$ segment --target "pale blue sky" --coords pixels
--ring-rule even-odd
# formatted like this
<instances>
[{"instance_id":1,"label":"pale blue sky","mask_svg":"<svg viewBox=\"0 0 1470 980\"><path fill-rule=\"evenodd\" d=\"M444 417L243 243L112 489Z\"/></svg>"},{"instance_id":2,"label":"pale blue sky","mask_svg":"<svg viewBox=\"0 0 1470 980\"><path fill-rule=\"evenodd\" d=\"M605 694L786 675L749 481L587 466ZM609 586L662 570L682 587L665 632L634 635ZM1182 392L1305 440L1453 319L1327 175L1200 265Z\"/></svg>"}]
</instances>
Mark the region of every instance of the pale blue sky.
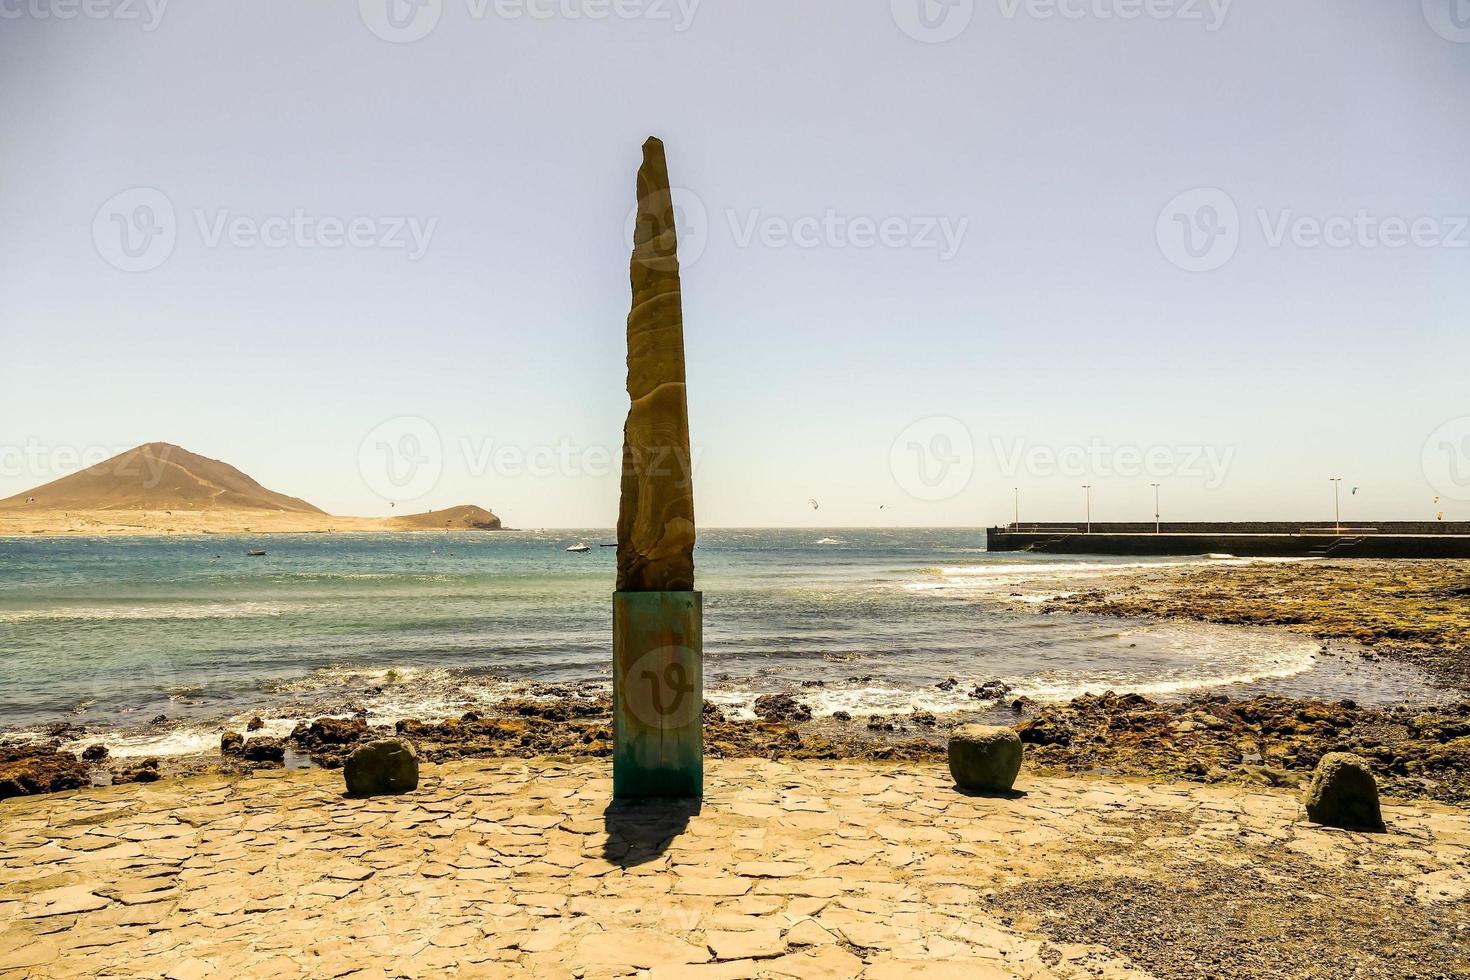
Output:
<instances>
[{"instance_id":1,"label":"pale blue sky","mask_svg":"<svg viewBox=\"0 0 1470 980\"><path fill-rule=\"evenodd\" d=\"M634 17L593 18L598 0L558 0L535 19L507 1L428 0L426 37L398 44L378 2L202 4L99 6L108 18L56 19L65 0L16 0L0 19L0 268L0 497L74 467L70 454L165 440L235 464L268 485L340 513L388 513L375 445L416 429L374 427L402 415L429 420L442 442L443 472L416 484L397 512L480 502L517 527L611 525L617 513L617 479L604 464L620 443L628 259L624 228L643 137L663 136L674 177L706 215L685 237L704 246L685 274L686 333L700 521L709 525L968 525L1008 519L1019 484L1025 519L1079 519L1086 482L1099 520L1151 516L1151 482L1163 482L1166 518L1330 517L1332 475L1360 487L1347 515L1367 520L1433 517L1470 519L1470 458L1454 458L1470 414L1470 229L1470 42L1424 0L1237 0L1231 5L1155 0L1160 16L1120 19L1130 0L1071 0L1064 18L1040 1L976 0L968 27L941 44L905 33L915 0L653 0L619 0ZM156 191L174 211L172 250L148 271L126 271L113 212L129 221ZM1225 245L1187 272L1166 205L1199 187L1178 206L1205 236L1203 205L1228 201ZM362 246L333 247L330 223L276 248L252 240L297 211L310 220L368 218ZM1359 216L1340 248L1315 242L1310 223ZM522 472L498 448L559 454L544 471ZM1421 242L1390 248L1396 221L1418 226ZM944 29L968 11L934 4L929 21ZM1126 453L1160 448L1152 472L1129 464ZM889 226L888 244L867 242L862 222ZM242 217L234 245L213 230ZM1047 453L1084 458L1051 468ZM416 258L409 226L428 239Z\"/></svg>"}]
</instances>

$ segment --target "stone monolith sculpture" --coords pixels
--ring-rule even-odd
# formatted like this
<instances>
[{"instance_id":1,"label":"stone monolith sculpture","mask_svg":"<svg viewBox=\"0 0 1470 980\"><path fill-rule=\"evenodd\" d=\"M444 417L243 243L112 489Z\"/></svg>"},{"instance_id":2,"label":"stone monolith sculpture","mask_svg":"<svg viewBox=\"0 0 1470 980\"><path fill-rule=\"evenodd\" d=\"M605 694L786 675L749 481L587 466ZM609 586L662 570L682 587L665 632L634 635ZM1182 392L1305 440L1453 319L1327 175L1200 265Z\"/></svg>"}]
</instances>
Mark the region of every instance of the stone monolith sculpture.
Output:
<instances>
[{"instance_id":1,"label":"stone monolith sculpture","mask_svg":"<svg viewBox=\"0 0 1470 980\"><path fill-rule=\"evenodd\" d=\"M643 146L644 159L637 178L638 201L631 266L632 306L627 322L627 390L632 404L625 425L618 543L618 592L692 591L694 587L693 553L695 533L685 375L682 309L675 211L662 142L652 137Z\"/></svg>"},{"instance_id":2,"label":"stone monolith sculpture","mask_svg":"<svg viewBox=\"0 0 1470 980\"><path fill-rule=\"evenodd\" d=\"M627 388L631 403L625 426L618 540L617 590L614 599L614 793L617 798L702 796L702 611L700 594L694 591L693 549L695 542L692 471L685 377L682 312L675 206L662 142L652 137L645 143L637 183L637 205L631 266L632 306L627 322Z\"/></svg>"}]
</instances>

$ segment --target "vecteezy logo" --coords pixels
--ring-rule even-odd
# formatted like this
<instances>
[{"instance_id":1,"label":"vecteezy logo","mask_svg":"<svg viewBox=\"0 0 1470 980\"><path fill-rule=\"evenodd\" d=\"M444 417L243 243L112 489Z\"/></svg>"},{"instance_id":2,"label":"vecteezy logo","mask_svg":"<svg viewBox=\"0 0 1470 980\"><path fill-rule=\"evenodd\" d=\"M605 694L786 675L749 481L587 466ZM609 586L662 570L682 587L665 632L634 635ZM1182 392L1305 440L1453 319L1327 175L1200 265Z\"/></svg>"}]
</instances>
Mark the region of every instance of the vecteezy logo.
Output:
<instances>
[{"instance_id":1,"label":"vecteezy logo","mask_svg":"<svg viewBox=\"0 0 1470 980\"><path fill-rule=\"evenodd\" d=\"M1165 206L1156 221L1156 238L1162 254L1177 267L1192 272L1206 272L1221 268L1232 259L1239 245L1241 232L1238 208L1230 195L1217 188L1197 188L1178 195Z\"/></svg>"},{"instance_id":2,"label":"vecteezy logo","mask_svg":"<svg viewBox=\"0 0 1470 980\"><path fill-rule=\"evenodd\" d=\"M94 246L104 261L123 272L145 272L159 267L171 256L177 240L177 221L173 205L167 196L157 189L149 187L135 187L116 194L101 206L94 216L92 234Z\"/></svg>"},{"instance_id":3,"label":"vecteezy logo","mask_svg":"<svg viewBox=\"0 0 1470 980\"><path fill-rule=\"evenodd\" d=\"M433 424L420 417L405 416L388 420L371 431L360 444L358 459L360 474L366 486L383 499L394 502L404 502L418 499L430 493L437 485L443 470L443 449L440 434Z\"/></svg>"},{"instance_id":4,"label":"vecteezy logo","mask_svg":"<svg viewBox=\"0 0 1470 980\"><path fill-rule=\"evenodd\" d=\"M394 43L410 43L422 39L435 29L442 14L443 0L358 0L360 17L369 30L381 39Z\"/></svg>"},{"instance_id":5,"label":"vecteezy logo","mask_svg":"<svg viewBox=\"0 0 1470 980\"><path fill-rule=\"evenodd\" d=\"M1470 43L1470 0L1422 0L1423 13L1431 28L1444 39L1459 43Z\"/></svg>"},{"instance_id":6,"label":"vecteezy logo","mask_svg":"<svg viewBox=\"0 0 1470 980\"><path fill-rule=\"evenodd\" d=\"M890 450L890 471L900 487L912 496L920 500L935 502L953 498L968 487L974 472L974 448L971 433L963 423L952 417L929 417L918 421L907 427L894 441Z\"/></svg>"},{"instance_id":7,"label":"vecteezy logo","mask_svg":"<svg viewBox=\"0 0 1470 980\"><path fill-rule=\"evenodd\" d=\"M676 231L678 267L688 269L703 255L709 241L709 223L707 211L701 198L691 190L673 187L666 197L661 191L643 200L631 210L625 221L624 240L630 245L634 242L640 210L666 219L672 215ZM668 263L666 257L656 256L640 256L641 261L654 271L674 271L660 267ZM655 233L664 229L654 229Z\"/></svg>"},{"instance_id":8,"label":"vecteezy logo","mask_svg":"<svg viewBox=\"0 0 1470 980\"><path fill-rule=\"evenodd\" d=\"M896 24L908 36L925 43L940 43L951 40L963 32L969 26L974 14L975 5L974 0L891 0L892 15Z\"/></svg>"},{"instance_id":9,"label":"vecteezy logo","mask_svg":"<svg viewBox=\"0 0 1470 980\"><path fill-rule=\"evenodd\" d=\"M1421 457L1422 470L1428 483L1440 495L1457 501L1470 501L1470 416L1463 416L1444 423L1431 434L1424 444Z\"/></svg>"},{"instance_id":10,"label":"vecteezy logo","mask_svg":"<svg viewBox=\"0 0 1470 980\"><path fill-rule=\"evenodd\" d=\"M696 696L699 686L696 678L690 676L686 663L690 659L684 647L668 646L647 653L634 663L623 678L621 696L629 712L646 726L666 731L692 725L701 715L703 708L702 700Z\"/></svg>"}]
</instances>

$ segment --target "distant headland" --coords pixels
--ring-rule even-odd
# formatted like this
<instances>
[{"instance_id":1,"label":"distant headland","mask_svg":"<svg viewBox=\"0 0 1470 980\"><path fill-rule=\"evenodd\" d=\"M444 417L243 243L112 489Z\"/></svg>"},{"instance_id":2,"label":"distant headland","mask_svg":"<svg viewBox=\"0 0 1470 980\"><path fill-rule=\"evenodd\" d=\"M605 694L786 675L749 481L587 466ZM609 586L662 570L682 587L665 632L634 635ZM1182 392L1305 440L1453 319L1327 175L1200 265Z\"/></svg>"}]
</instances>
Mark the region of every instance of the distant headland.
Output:
<instances>
[{"instance_id":1,"label":"distant headland","mask_svg":"<svg viewBox=\"0 0 1470 980\"><path fill-rule=\"evenodd\" d=\"M168 443L156 442L142 445L76 473L0 501L0 534L121 534L395 532L442 530L502 530L501 520L489 510L470 504L437 511L382 518L333 516L304 500L271 491L237 468Z\"/></svg>"}]
</instances>

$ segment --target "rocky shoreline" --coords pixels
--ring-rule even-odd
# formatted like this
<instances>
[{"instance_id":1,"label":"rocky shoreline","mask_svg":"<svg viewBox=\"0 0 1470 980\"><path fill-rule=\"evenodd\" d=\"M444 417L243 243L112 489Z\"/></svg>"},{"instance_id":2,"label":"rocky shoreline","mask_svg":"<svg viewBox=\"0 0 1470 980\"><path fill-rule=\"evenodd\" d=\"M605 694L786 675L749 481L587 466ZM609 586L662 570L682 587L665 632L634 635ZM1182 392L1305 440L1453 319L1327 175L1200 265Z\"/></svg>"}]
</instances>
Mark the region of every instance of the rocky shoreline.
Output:
<instances>
[{"instance_id":1,"label":"rocky shoreline","mask_svg":"<svg viewBox=\"0 0 1470 980\"><path fill-rule=\"evenodd\" d=\"M1027 769L1056 774L1088 774L1217 783L1295 786L1306 781L1322 755L1337 751L1354 752L1372 761L1384 791L1392 797L1470 803L1470 701L1427 707L1363 708L1349 701L1329 703L1270 696L1236 699L1210 694L1183 702L1161 703L1138 695L1107 692L1053 705L996 701L1009 714L1026 749ZM568 696L552 699L507 699L488 711L436 722L404 720L391 727L372 726L363 717L326 717L300 724L284 739L231 730L223 735L220 755L140 760L80 759L52 742L0 748L0 797L214 772L238 775L264 769L311 766L336 769L356 746L391 733L411 740L427 763L493 758L605 759L611 756L611 702L606 696ZM705 710L705 745L708 758L785 760L877 760L937 764L944 759L947 731L970 716L913 712L862 719L811 719L799 697L777 695L761 699L765 718L731 721L709 702Z\"/></svg>"},{"instance_id":2,"label":"rocky shoreline","mask_svg":"<svg viewBox=\"0 0 1470 980\"><path fill-rule=\"evenodd\" d=\"M975 720L1012 723L1025 744L1028 768L1056 774L1092 774L1201 782L1295 786L1305 781L1323 754L1350 751L1371 761L1388 796L1470 803L1470 626L1470 562L1355 562L1222 566L1144 570L1110 587L1060 596L1040 606L1041 613L1058 610L1144 618L1183 618L1284 628L1361 643L1364 657L1402 660L1425 670L1452 695L1444 704L1377 707L1267 695L1234 698L1216 693L1168 703L1126 693L1091 694L1051 706L1014 698L1001 682L968 680L976 710L939 715L923 710L853 719L842 712L816 719L800 693L770 693L755 700L755 720L732 719L708 701L705 707L705 754L714 759L941 761L949 729ZM58 725L52 741L0 746L0 798L209 772L237 774L272 768L338 767L355 746L388 733L407 737L429 764L461 759L520 758L604 759L611 755L611 704L608 694L573 685L541 687L534 697L512 697L449 721L400 720L394 726L371 725L366 715L318 717L281 737L266 736L259 721L223 734L219 755L115 760L82 729ZM63 741L88 746L76 754L62 750Z\"/></svg>"}]
</instances>

